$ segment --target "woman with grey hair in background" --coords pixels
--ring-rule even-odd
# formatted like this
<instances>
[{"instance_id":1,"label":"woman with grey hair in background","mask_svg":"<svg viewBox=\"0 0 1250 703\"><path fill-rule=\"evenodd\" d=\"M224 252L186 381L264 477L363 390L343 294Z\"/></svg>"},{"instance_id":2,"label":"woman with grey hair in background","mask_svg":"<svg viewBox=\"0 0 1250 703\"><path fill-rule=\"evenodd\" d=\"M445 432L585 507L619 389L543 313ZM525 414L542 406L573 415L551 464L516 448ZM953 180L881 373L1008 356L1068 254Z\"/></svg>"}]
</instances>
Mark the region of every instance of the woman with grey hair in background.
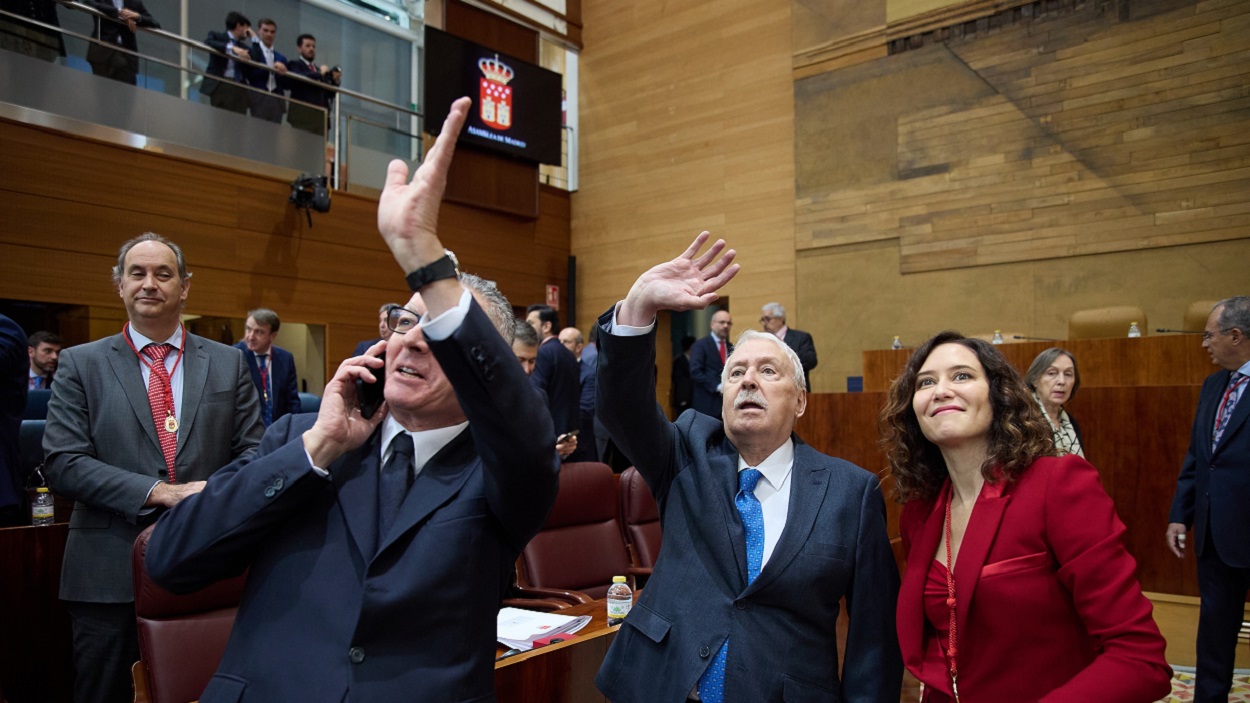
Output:
<instances>
[{"instance_id":1,"label":"woman with grey hair in background","mask_svg":"<svg viewBox=\"0 0 1250 703\"><path fill-rule=\"evenodd\" d=\"M1080 377L1075 358L1069 351L1056 347L1051 347L1040 353L1034 360L1026 373L1025 380L1052 430L1056 452L1061 455L1072 454L1084 457L1081 431L1077 423L1064 408L1065 404L1073 398L1080 385Z\"/></svg>"}]
</instances>

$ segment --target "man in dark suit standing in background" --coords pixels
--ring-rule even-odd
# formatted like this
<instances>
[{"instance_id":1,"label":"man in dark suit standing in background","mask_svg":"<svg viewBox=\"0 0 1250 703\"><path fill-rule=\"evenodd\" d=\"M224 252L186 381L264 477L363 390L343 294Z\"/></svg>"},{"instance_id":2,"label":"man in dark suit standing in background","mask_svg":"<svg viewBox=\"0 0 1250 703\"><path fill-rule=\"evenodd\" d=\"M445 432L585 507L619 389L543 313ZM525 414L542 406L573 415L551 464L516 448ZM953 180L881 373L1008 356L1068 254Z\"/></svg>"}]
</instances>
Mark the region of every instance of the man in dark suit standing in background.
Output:
<instances>
[{"instance_id":1,"label":"man in dark suit standing in background","mask_svg":"<svg viewBox=\"0 0 1250 703\"><path fill-rule=\"evenodd\" d=\"M260 396L262 422L267 427L284 415L301 412L296 370L293 355L288 351L274 345L281 324L279 316L271 309L260 308L249 312L245 325L245 337L235 347L243 350L251 376Z\"/></svg>"},{"instance_id":2,"label":"man in dark suit standing in background","mask_svg":"<svg viewBox=\"0 0 1250 703\"><path fill-rule=\"evenodd\" d=\"M697 340L691 349L690 360L690 373L693 384L692 406L698 411L719 419L722 413L721 376L725 361L733 351L733 345L728 341L732 323L731 316L727 310L718 310L713 314L710 324L710 334Z\"/></svg>"},{"instance_id":3,"label":"man in dark suit standing in background","mask_svg":"<svg viewBox=\"0 0 1250 703\"><path fill-rule=\"evenodd\" d=\"M531 383L545 394L557 436L580 428L580 371L577 359L571 351L558 341L559 317L557 311L547 305L535 304L528 307L526 320L535 330L540 338L539 349L535 368L530 377Z\"/></svg>"},{"instance_id":4,"label":"man in dark suit standing in background","mask_svg":"<svg viewBox=\"0 0 1250 703\"><path fill-rule=\"evenodd\" d=\"M724 377L723 421L689 412L671 424L657 407L652 372L655 356L655 322L659 310L699 310L716 300L718 290L738 272L721 240L700 256L706 231L677 259L653 267L635 282L626 298L600 318L599 410L614 439L633 460L660 506L664 546L647 586L613 642L595 682L613 703L677 703L696 696L705 703L750 703L785 700L839 700L854 703L898 703L903 666L895 634L894 617L899 578L886 530L884 502L876 476L852 464L816 452L792 433L807 404L801 368L793 351L772 335L747 330L729 358ZM843 596L849 617L844 664L839 678L836 625Z\"/></svg>"},{"instance_id":5,"label":"man in dark suit standing in background","mask_svg":"<svg viewBox=\"0 0 1250 703\"><path fill-rule=\"evenodd\" d=\"M288 72L313 82L337 86L341 84L341 71L336 68L316 64L316 38L310 34L301 34L297 39L298 57L288 65ZM287 119L291 126L321 135L325 134L329 115L310 106L292 103L289 108ZM288 83L290 99L328 109L333 105L334 93L303 81L293 80Z\"/></svg>"},{"instance_id":6,"label":"man in dark suit standing in background","mask_svg":"<svg viewBox=\"0 0 1250 703\"><path fill-rule=\"evenodd\" d=\"M141 0L123 0L120 5L110 0L84 0L86 5L102 13L113 21L95 16L92 37L110 46L117 46L132 51L137 51L136 30L138 26L159 29L160 25L149 12ZM112 50L93 42L87 49L87 58L94 74L134 85L136 84L139 61L136 56Z\"/></svg>"},{"instance_id":7,"label":"man in dark suit standing in background","mask_svg":"<svg viewBox=\"0 0 1250 703\"><path fill-rule=\"evenodd\" d=\"M399 307L399 303L387 303L380 306L378 313L378 325L380 337L372 339L360 341L354 349L352 356L359 356L365 354L371 346L380 341L389 339L392 333L387 324L388 309L392 307Z\"/></svg>"},{"instance_id":8,"label":"man in dark suit standing in background","mask_svg":"<svg viewBox=\"0 0 1250 703\"><path fill-rule=\"evenodd\" d=\"M806 389L810 394L811 386L810 372L817 366L817 353L811 335L806 332L788 327L786 323L786 313L784 307L774 302L765 304L762 309L760 321L764 331L769 332L785 342L788 346L796 352L802 364L806 380Z\"/></svg>"},{"instance_id":9,"label":"man in dark suit standing in background","mask_svg":"<svg viewBox=\"0 0 1250 703\"><path fill-rule=\"evenodd\" d=\"M287 71L287 58L274 48L276 33L276 21L263 17L258 24L258 41L253 42L250 49L250 58L253 64L247 72L247 83L265 93L249 91L249 103L251 115L274 123L280 123L286 110L286 103L283 98L285 91L283 77ZM263 65L275 70L266 70Z\"/></svg>"},{"instance_id":10,"label":"man in dark suit standing in background","mask_svg":"<svg viewBox=\"0 0 1250 703\"><path fill-rule=\"evenodd\" d=\"M63 346L63 341L57 334L42 330L31 334L27 341L27 349L29 360L28 389L47 389L51 388L59 361L59 356Z\"/></svg>"},{"instance_id":11,"label":"man in dark suit standing in background","mask_svg":"<svg viewBox=\"0 0 1250 703\"><path fill-rule=\"evenodd\" d=\"M239 12L230 11L225 19L227 32L209 31L204 43L221 54L210 54L205 72L214 78L204 77L199 92L209 96L211 106L246 115L249 105L249 91L241 85L247 81L247 74L250 70L251 47L255 38L251 28L250 20Z\"/></svg>"},{"instance_id":12,"label":"man in dark suit standing in background","mask_svg":"<svg viewBox=\"0 0 1250 703\"><path fill-rule=\"evenodd\" d=\"M140 531L164 510L202 489L210 473L254 449L263 434L256 391L240 351L187 332L180 320L191 282L182 252L175 243L149 232L122 245L112 277L130 319L120 334L64 351L49 406L43 447L46 453L45 475L53 492L76 501L70 521L59 592L72 622L76 703L91 701L123 703L132 700L130 668L138 658L130 548Z\"/></svg>"},{"instance_id":13,"label":"man in dark suit standing in background","mask_svg":"<svg viewBox=\"0 0 1250 703\"><path fill-rule=\"evenodd\" d=\"M380 229L416 294L389 317L395 332L387 342L385 362L373 356L346 359L327 385L319 414L286 417L268 430L257 458L227 467L203 492L163 517L153 532L146 557L150 575L159 583L180 593L250 569L235 625L218 673L200 698L202 703L292 701L493 701L496 618L521 549L543 524L558 492L558 473L552 424L509 347L514 321L510 305L491 283L457 272L437 236L438 211L457 134L468 112L468 98L453 104L440 135L409 184L404 162L392 161L379 205ZM360 413L355 383L386 367L385 404L368 419Z\"/></svg>"},{"instance_id":14,"label":"man in dark suit standing in background","mask_svg":"<svg viewBox=\"0 0 1250 703\"><path fill-rule=\"evenodd\" d=\"M1198 581L1201 600L1197 640L1197 671L1194 701L1202 703L1227 702L1232 680L1237 642L1250 580L1250 393L1250 297L1242 296L1223 300L1211 310L1203 335L1203 344L1214 364L1222 368L1204 381L1192 429L1190 445L1178 479L1166 534L1167 546L1180 559L1186 551L1186 531L1192 526L1198 557Z\"/></svg>"},{"instance_id":15,"label":"man in dark suit standing in background","mask_svg":"<svg viewBox=\"0 0 1250 703\"><path fill-rule=\"evenodd\" d=\"M675 418L691 407L693 392L693 383L690 372L690 351L696 341L694 337L687 335L681 340L681 353L674 357L672 364L670 392L673 415Z\"/></svg>"}]
</instances>

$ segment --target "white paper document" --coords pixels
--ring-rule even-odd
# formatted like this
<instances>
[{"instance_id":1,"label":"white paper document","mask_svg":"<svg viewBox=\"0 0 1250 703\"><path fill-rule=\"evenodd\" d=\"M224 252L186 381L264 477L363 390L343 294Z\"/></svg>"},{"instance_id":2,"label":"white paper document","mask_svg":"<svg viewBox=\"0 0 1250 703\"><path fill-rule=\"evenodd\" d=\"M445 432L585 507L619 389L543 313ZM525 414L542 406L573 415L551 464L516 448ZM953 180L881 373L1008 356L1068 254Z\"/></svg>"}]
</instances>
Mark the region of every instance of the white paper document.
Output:
<instances>
[{"instance_id":1,"label":"white paper document","mask_svg":"<svg viewBox=\"0 0 1250 703\"><path fill-rule=\"evenodd\" d=\"M510 648L527 651L533 648L534 640L551 635L576 633L592 620L590 615L570 616L505 607L499 611L497 621L497 638L500 643Z\"/></svg>"}]
</instances>

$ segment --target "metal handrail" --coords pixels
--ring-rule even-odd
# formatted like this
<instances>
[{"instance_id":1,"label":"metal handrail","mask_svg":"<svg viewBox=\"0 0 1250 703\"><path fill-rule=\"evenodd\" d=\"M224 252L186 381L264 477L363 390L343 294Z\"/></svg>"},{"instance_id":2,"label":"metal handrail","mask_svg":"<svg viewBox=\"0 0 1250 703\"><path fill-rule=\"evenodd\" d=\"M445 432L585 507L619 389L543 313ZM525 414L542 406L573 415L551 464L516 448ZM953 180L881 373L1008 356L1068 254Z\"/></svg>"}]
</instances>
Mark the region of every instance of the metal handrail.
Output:
<instances>
[{"instance_id":1,"label":"metal handrail","mask_svg":"<svg viewBox=\"0 0 1250 703\"><path fill-rule=\"evenodd\" d=\"M423 117L423 113L384 100L329 84L316 81L288 72L284 76L270 66L253 62L248 63L252 65L288 79L295 79L322 89L368 102L416 117ZM164 38L194 49L226 58L237 61L237 57L217 51L203 43L166 30L138 27L140 31ZM125 23L82 3L71 0L56 0L60 5L98 17L110 22L121 24ZM175 68L191 71L201 76L208 75L189 68L176 65L113 45L104 43L88 37L88 41L104 45L111 49L131 54L150 61L156 61ZM64 29L0 10L3 14L19 18L29 23L41 26L61 33L83 38L82 36Z\"/></svg>"},{"instance_id":2,"label":"metal handrail","mask_svg":"<svg viewBox=\"0 0 1250 703\"><path fill-rule=\"evenodd\" d=\"M410 133L393 126L380 123L353 115L349 115L346 119L344 142L349 148L351 143L352 123L356 122L392 132L396 134L414 139L417 144L417 161L423 160L423 145L419 134ZM350 165L349 160L350 148L343 150L339 157L341 166L336 173L336 177L343 174L344 180L342 191L350 191Z\"/></svg>"}]
</instances>

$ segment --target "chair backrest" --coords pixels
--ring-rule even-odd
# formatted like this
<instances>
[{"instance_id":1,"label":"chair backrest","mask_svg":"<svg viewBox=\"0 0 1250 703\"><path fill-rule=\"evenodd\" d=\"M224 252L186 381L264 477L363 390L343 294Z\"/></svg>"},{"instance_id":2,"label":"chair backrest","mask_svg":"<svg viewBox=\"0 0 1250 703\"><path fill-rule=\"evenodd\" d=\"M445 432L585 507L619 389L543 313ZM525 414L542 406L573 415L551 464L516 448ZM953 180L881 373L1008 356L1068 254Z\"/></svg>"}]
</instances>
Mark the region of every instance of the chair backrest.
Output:
<instances>
[{"instance_id":1,"label":"chair backrest","mask_svg":"<svg viewBox=\"0 0 1250 703\"><path fill-rule=\"evenodd\" d=\"M47 388L41 389L32 389L28 391L25 409L23 415L23 419L37 419L41 420L46 419L48 405L51 393L51 389Z\"/></svg>"},{"instance_id":2,"label":"chair backrest","mask_svg":"<svg viewBox=\"0 0 1250 703\"><path fill-rule=\"evenodd\" d=\"M630 467L621 474L620 493L621 513L625 537L632 550L636 567L653 568L658 558L662 540L658 506L643 478L636 468Z\"/></svg>"},{"instance_id":3,"label":"chair backrest","mask_svg":"<svg viewBox=\"0 0 1250 703\"><path fill-rule=\"evenodd\" d=\"M136 616L141 659L145 664L148 680L148 689L152 703L182 703L199 699L219 665L231 631L247 575L218 582L193 594L175 595L156 585L148 576L144 560L149 537L154 526L149 526L137 538L132 551Z\"/></svg>"},{"instance_id":4,"label":"chair backrest","mask_svg":"<svg viewBox=\"0 0 1250 703\"><path fill-rule=\"evenodd\" d=\"M1131 323L1136 322L1143 336L1147 334L1147 321L1145 313L1139 306L1112 306L1101 308L1077 311L1069 318L1068 339L1084 339L1126 337Z\"/></svg>"},{"instance_id":5,"label":"chair backrest","mask_svg":"<svg viewBox=\"0 0 1250 703\"><path fill-rule=\"evenodd\" d=\"M311 413L319 411L321 400L320 396L311 393L299 392L300 413Z\"/></svg>"},{"instance_id":6,"label":"chair backrest","mask_svg":"<svg viewBox=\"0 0 1250 703\"><path fill-rule=\"evenodd\" d=\"M21 477L24 482L38 466L43 463L45 455L42 444L46 423L44 419L28 419L22 420L19 431L19 450Z\"/></svg>"},{"instance_id":7,"label":"chair backrest","mask_svg":"<svg viewBox=\"0 0 1250 703\"><path fill-rule=\"evenodd\" d=\"M1206 324L1212 310L1219 301L1215 300L1201 300L1193 302L1189 305L1184 316L1182 329L1195 332L1204 332Z\"/></svg>"},{"instance_id":8,"label":"chair backrest","mask_svg":"<svg viewBox=\"0 0 1250 703\"><path fill-rule=\"evenodd\" d=\"M561 465L558 497L542 529L522 551L519 585L580 591L594 598L604 598L614 575L627 575L630 564L618 516L617 477L608 465L598 462L572 462Z\"/></svg>"}]
</instances>

